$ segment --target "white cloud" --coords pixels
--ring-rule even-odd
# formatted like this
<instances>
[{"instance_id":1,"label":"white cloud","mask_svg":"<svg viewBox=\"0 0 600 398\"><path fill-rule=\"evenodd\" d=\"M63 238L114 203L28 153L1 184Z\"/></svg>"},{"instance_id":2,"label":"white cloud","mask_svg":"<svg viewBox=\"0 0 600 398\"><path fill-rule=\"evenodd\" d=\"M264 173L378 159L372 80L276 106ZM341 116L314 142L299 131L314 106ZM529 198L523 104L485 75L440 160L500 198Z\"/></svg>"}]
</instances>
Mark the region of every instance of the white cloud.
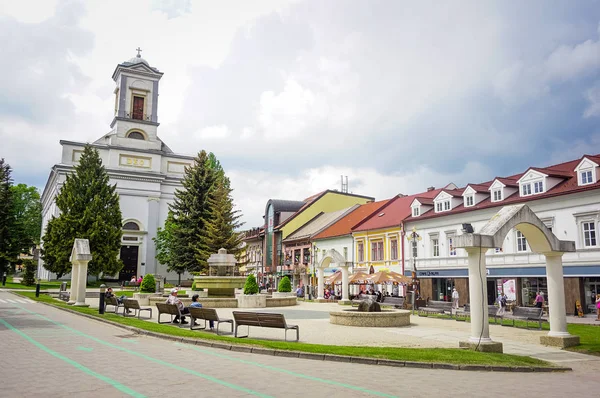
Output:
<instances>
[{"instance_id":1,"label":"white cloud","mask_svg":"<svg viewBox=\"0 0 600 398\"><path fill-rule=\"evenodd\" d=\"M600 80L592 87L586 92L585 96L588 102L588 105L584 111L583 116L586 118L597 116L600 116Z\"/></svg>"}]
</instances>

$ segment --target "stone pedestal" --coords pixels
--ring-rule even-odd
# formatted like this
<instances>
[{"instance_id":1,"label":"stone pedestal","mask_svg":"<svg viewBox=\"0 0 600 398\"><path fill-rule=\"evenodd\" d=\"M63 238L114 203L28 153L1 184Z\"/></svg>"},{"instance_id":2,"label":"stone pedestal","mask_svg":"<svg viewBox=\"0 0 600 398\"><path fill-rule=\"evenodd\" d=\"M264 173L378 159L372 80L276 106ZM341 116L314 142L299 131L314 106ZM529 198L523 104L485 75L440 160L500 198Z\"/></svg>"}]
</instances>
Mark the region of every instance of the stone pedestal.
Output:
<instances>
[{"instance_id":1,"label":"stone pedestal","mask_svg":"<svg viewBox=\"0 0 600 398\"><path fill-rule=\"evenodd\" d=\"M502 343L493 341L482 342L480 343L475 342L468 340L470 341L459 341L459 348L466 348L471 350L475 350L481 352L486 352L503 353L503 347Z\"/></svg>"},{"instance_id":2,"label":"stone pedestal","mask_svg":"<svg viewBox=\"0 0 600 398\"><path fill-rule=\"evenodd\" d=\"M561 336L553 336L547 335L545 336L540 336L540 342L542 345L546 345L554 347L565 348L576 346L580 344L580 337L575 335Z\"/></svg>"},{"instance_id":3,"label":"stone pedestal","mask_svg":"<svg viewBox=\"0 0 600 398\"><path fill-rule=\"evenodd\" d=\"M89 307L89 305L85 303L87 278L87 272L88 264L92 258L89 246L89 241L86 239L75 239L70 259L72 266L72 280L70 302L73 306Z\"/></svg>"},{"instance_id":4,"label":"stone pedestal","mask_svg":"<svg viewBox=\"0 0 600 398\"><path fill-rule=\"evenodd\" d=\"M246 295L242 294L237 297L238 304L238 308L266 308L266 295L259 294L251 295Z\"/></svg>"}]
</instances>

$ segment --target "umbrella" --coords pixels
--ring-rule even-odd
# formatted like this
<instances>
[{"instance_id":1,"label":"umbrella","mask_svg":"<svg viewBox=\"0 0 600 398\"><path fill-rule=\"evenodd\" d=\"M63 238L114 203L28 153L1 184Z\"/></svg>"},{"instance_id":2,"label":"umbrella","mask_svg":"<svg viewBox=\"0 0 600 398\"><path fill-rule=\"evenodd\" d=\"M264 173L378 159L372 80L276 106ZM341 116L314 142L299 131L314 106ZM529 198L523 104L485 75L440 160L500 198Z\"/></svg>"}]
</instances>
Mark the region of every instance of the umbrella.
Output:
<instances>
[{"instance_id":1,"label":"umbrella","mask_svg":"<svg viewBox=\"0 0 600 398\"><path fill-rule=\"evenodd\" d=\"M391 271L389 273L392 278L394 278L395 282L401 283L408 284L412 283L412 279L408 277L398 273Z\"/></svg>"},{"instance_id":2,"label":"umbrella","mask_svg":"<svg viewBox=\"0 0 600 398\"><path fill-rule=\"evenodd\" d=\"M325 284L332 284L341 283L342 279L342 276L341 271L338 271L336 272L325 279Z\"/></svg>"},{"instance_id":3,"label":"umbrella","mask_svg":"<svg viewBox=\"0 0 600 398\"><path fill-rule=\"evenodd\" d=\"M349 280L348 280L350 284L360 284L365 282L369 280L369 275L361 271L358 271L349 277Z\"/></svg>"},{"instance_id":4,"label":"umbrella","mask_svg":"<svg viewBox=\"0 0 600 398\"><path fill-rule=\"evenodd\" d=\"M380 271L378 272L370 275L368 280L373 283L376 284L381 284L397 282L388 274L390 273Z\"/></svg>"}]
</instances>

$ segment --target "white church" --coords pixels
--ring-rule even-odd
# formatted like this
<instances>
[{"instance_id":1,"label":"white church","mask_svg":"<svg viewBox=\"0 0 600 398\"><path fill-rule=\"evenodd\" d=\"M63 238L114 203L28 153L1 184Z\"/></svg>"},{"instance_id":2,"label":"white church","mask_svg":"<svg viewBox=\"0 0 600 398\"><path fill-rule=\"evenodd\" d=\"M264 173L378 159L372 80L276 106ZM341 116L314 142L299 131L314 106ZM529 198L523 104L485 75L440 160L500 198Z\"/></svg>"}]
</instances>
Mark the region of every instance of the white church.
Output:
<instances>
[{"instance_id":1,"label":"white church","mask_svg":"<svg viewBox=\"0 0 600 398\"><path fill-rule=\"evenodd\" d=\"M139 55L139 47L137 56L127 61L117 65L112 77L115 83L115 108L110 132L91 144L98 152L109 175L111 184L116 184L120 200L123 233L120 255L125 267L114 277L120 280L130 280L133 275L158 274L170 280L176 280L178 275L167 273L166 267L156 261L154 239L158 228L163 226L168 213L169 205L174 199L174 192L181 187L185 167L193 162L193 157L176 154L157 136L158 122L158 102L159 82L163 74ZM86 143L61 140L62 154L61 161L53 166L41 198L43 207L42 236L50 219L60 214L54 199L81 156ZM38 265L38 277L44 280L53 279L54 275L45 269L41 258Z\"/></svg>"}]
</instances>

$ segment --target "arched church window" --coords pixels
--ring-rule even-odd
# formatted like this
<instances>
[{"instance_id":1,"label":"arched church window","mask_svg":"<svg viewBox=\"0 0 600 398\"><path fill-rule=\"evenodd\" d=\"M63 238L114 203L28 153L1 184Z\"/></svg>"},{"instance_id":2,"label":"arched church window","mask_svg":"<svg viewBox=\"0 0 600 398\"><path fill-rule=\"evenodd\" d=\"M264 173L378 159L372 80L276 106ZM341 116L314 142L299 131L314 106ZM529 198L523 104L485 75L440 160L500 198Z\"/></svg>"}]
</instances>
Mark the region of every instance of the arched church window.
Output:
<instances>
[{"instance_id":1,"label":"arched church window","mask_svg":"<svg viewBox=\"0 0 600 398\"><path fill-rule=\"evenodd\" d=\"M128 133L127 138L134 139L145 140L145 137L141 132L135 131Z\"/></svg>"},{"instance_id":2,"label":"arched church window","mask_svg":"<svg viewBox=\"0 0 600 398\"><path fill-rule=\"evenodd\" d=\"M128 230L139 231L140 229L139 225L137 223L133 222L128 222L124 224L122 228L124 230Z\"/></svg>"}]
</instances>

